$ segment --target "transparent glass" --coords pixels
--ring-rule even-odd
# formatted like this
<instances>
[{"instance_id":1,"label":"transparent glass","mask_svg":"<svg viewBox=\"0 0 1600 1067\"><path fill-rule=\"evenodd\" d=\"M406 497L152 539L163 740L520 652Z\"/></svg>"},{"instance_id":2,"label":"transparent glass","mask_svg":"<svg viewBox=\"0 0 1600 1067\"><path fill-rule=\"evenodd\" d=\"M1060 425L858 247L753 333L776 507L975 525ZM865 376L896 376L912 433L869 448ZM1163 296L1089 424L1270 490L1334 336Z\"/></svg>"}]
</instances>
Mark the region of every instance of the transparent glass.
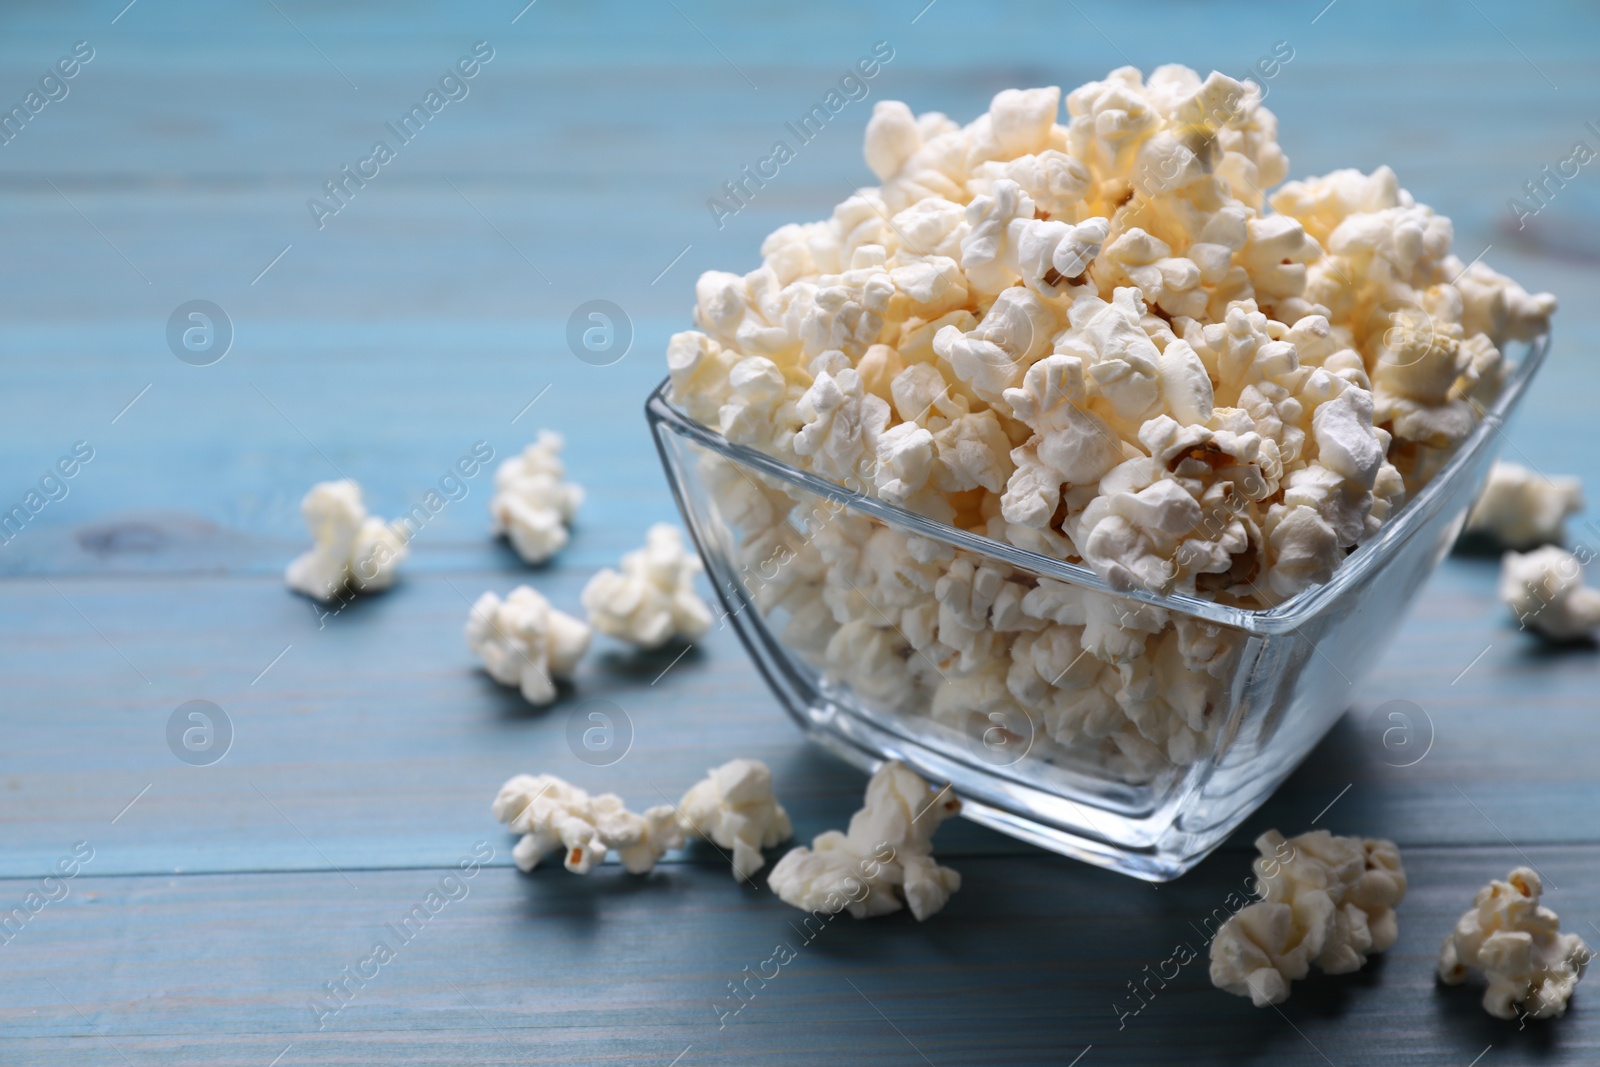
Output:
<instances>
[{"instance_id":1,"label":"transparent glass","mask_svg":"<svg viewBox=\"0 0 1600 1067\"><path fill-rule=\"evenodd\" d=\"M1246 610L1191 596L1114 591L1089 569L991 540L885 503L726 440L674 407L664 381L645 406L672 488L726 614L778 698L809 737L868 772L885 759L901 759L931 781L951 783L970 819L1060 853L1151 881L1168 881L1193 867L1266 799L1337 721L1431 572L1449 551L1498 451L1503 427L1548 351L1547 335L1527 346L1471 436L1438 463L1437 474L1375 535L1348 557L1330 580L1267 610Z\"/></svg>"}]
</instances>

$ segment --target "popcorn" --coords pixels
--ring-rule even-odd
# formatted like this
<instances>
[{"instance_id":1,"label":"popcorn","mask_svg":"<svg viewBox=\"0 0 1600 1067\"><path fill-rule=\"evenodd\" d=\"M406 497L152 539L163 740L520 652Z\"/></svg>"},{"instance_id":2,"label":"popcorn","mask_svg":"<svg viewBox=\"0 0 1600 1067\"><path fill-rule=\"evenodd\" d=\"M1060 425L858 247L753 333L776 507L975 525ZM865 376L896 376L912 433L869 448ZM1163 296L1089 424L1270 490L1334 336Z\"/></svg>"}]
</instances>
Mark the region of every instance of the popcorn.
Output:
<instances>
[{"instance_id":1,"label":"popcorn","mask_svg":"<svg viewBox=\"0 0 1600 1067\"><path fill-rule=\"evenodd\" d=\"M999 401L1004 390L1013 386L1032 362L1047 352L1057 327L1054 310L1037 294L1026 288L1011 286L997 296L984 316L972 330L964 331L953 325L943 327L934 337L933 351L946 362L955 377L967 385L978 398L991 404Z\"/></svg>"},{"instance_id":2,"label":"popcorn","mask_svg":"<svg viewBox=\"0 0 1600 1067\"><path fill-rule=\"evenodd\" d=\"M1341 478L1352 487L1371 490L1384 463L1383 449L1373 433L1373 395L1364 389L1349 387L1339 392L1334 398L1318 406L1313 416L1312 425L1318 458L1324 468Z\"/></svg>"},{"instance_id":3,"label":"popcorn","mask_svg":"<svg viewBox=\"0 0 1600 1067\"><path fill-rule=\"evenodd\" d=\"M1055 119L1060 107L1061 91L1059 87L1051 86L1029 90L1011 89L1003 90L994 97L987 115L979 120L969 160L990 159L1011 159L1042 150L1048 145Z\"/></svg>"},{"instance_id":4,"label":"popcorn","mask_svg":"<svg viewBox=\"0 0 1600 1067\"><path fill-rule=\"evenodd\" d=\"M913 506L914 499L918 501L933 472L936 453L934 436L927 429L907 421L880 435L875 442L876 464L874 475L879 497L902 506ZM938 507L932 500L927 506Z\"/></svg>"},{"instance_id":5,"label":"popcorn","mask_svg":"<svg viewBox=\"0 0 1600 1067\"><path fill-rule=\"evenodd\" d=\"M678 806L679 821L686 835L706 838L722 849L732 849L732 873L738 882L751 878L766 862L760 850L775 846L792 836L792 827L786 812L773 795L770 770L763 762L747 759L735 759L713 770L685 793Z\"/></svg>"},{"instance_id":6,"label":"popcorn","mask_svg":"<svg viewBox=\"0 0 1600 1067\"><path fill-rule=\"evenodd\" d=\"M512 590L504 600L487 591L473 604L465 632L468 645L483 661L488 674L502 685L518 686L524 698L533 705L546 705L557 699L556 679L571 677L589 645L592 631L583 622L553 608L543 596L525 584Z\"/></svg>"},{"instance_id":7,"label":"popcorn","mask_svg":"<svg viewBox=\"0 0 1600 1067\"><path fill-rule=\"evenodd\" d=\"M1485 334L1494 345L1499 346L1510 340L1530 341L1547 328L1549 318L1556 309L1556 297L1547 293L1531 295L1512 279L1493 270L1479 260L1461 270L1456 284L1463 302L1462 326L1466 334ZM1456 264L1447 259L1444 267L1447 271Z\"/></svg>"},{"instance_id":8,"label":"popcorn","mask_svg":"<svg viewBox=\"0 0 1600 1067\"><path fill-rule=\"evenodd\" d=\"M1509 551L1502 558L1499 594L1523 627L1530 626L1547 637L1560 641L1581 639L1592 635L1600 626L1600 591L1583 584L1580 560L1576 555L1557 546L1549 545L1524 554Z\"/></svg>"},{"instance_id":9,"label":"popcorn","mask_svg":"<svg viewBox=\"0 0 1600 1067\"><path fill-rule=\"evenodd\" d=\"M548 560L566 544L569 538L567 528L585 497L581 486L561 481L564 471L560 458L564 439L554 431L542 430L534 443L528 445L521 455L506 459L495 472L496 493L489 502L492 535L506 534L520 557L527 562L537 564Z\"/></svg>"},{"instance_id":10,"label":"popcorn","mask_svg":"<svg viewBox=\"0 0 1600 1067\"><path fill-rule=\"evenodd\" d=\"M1578 478L1561 476L1549 477L1516 464L1497 462L1490 471L1484 488L1468 517L1467 532L1487 534L1506 547L1518 549L1562 543L1565 537L1564 520L1583 511L1582 484Z\"/></svg>"},{"instance_id":11,"label":"popcorn","mask_svg":"<svg viewBox=\"0 0 1600 1067\"><path fill-rule=\"evenodd\" d=\"M1442 946L1438 968L1439 979L1449 985L1463 984L1472 968L1482 970L1488 983L1481 1003L1488 1013L1504 1020L1523 1015L1544 1019L1563 1016L1576 985L1585 972L1590 952L1580 935L1559 932L1559 916L1540 903L1543 882L1535 871L1521 866L1508 874L1506 881L1493 880L1476 894L1473 908L1464 913Z\"/></svg>"},{"instance_id":12,"label":"popcorn","mask_svg":"<svg viewBox=\"0 0 1600 1067\"><path fill-rule=\"evenodd\" d=\"M836 377L825 369L818 372L811 387L800 398L797 409L803 423L793 439L796 454L809 460L818 472L843 480L866 468L865 458L875 450L878 437L889 417L889 403L867 391L860 373L848 364L842 352L835 351L819 357L819 363L828 362L830 354L845 364Z\"/></svg>"},{"instance_id":13,"label":"popcorn","mask_svg":"<svg viewBox=\"0 0 1600 1067\"><path fill-rule=\"evenodd\" d=\"M1399 936L1394 908L1403 898L1408 884L1397 847L1390 841L1336 836L1320 829L1286 841L1276 830L1265 833L1255 843L1261 855L1254 863L1258 901L1233 914L1217 931L1210 948L1212 985L1238 995L1249 995L1256 1007L1280 1003L1289 996L1289 982L1305 977L1313 963L1328 974L1352 973L1365 965L1369 954L1388 950Z\"/></svg>"},{"instance_id":14,"label":"popcorn","mask_svg":"<svg viewBox=\"0 0 1600 1067\"><path fill-rule=\"evenodd\" d=\"M908 159L922 146L923 139L914 115L904 103L897 101L881 101L876 104L866 129L863 155L869 167L879 179L886 181L894 176Z\"/></svg>"},{"instance_id":15,"label":"popcorn","mask_svg":"<svg viewBox=\"0 0 1600 1067\"><path fill-rule=\"evenodd\" d=\"M1029 368L1020 388L1007 389L1003 395L1015 415L1037 430L1028 442L1038 460L1057 474L1054 491L1044 502L1054 512L1062 482L1079 484L1095 482L1124 459L1121 444L1107 421L1087 408L1088 398L1083 358L1075 355L1051 354Z\"/></svg>"},{"instance_id":16,"label":"popcorn","mask_svg":"<svg viewBox=\"0 0 1600 1067\"><path fill-rule=\"evenodd\" d=\"M909 691L914 691L911 650L908 639L895 629L876 626L865 619L850 619L839 625L827 642L822 657L834 674L851 680L855 689L865 698L888 704L898 703ZM842 613L835 611L835 620Z\"/></svg>"},{"instance_id":17,"label":"popcorn","mask_svg":"<svg viewBox=\"0 0 1600 1067\"><path fill-rule=\"evenodd\" d=\"M1000 418L994 411L980 411L960 416L934 435L937 452L937 463L934 470L934 485L943 494L952 494L981 489L991 494L1004 489L1012 468L1009 458L1012 443Z\"/></svg>"},{"instance_id":18,"label":"popcorn","mask_svg":"<svg viewBox=\"0 0 1600 1067\"><path fill-rule=\"evenodd\" d=\"M853 816L847 832L828 831L815 837L811 847L800 846L790 851L772 868L768 884L784 902L808 912L836 913L847 908L856 919L899 911L904 903L919 922L939 911L960 885L960 873L937 865L931 856L931 837L940 823L960 811L960 802L944 788L936 791L902 763L889 760L873 775L867 787L864 807Z\"/></svg>"},{"instance_id":19,"label":"popcorn","mask_svg":"<svg viewBox=\"0 0 1600 1067\"><path fill-rule=\"evenodd\" d=\"M384 589L393 584L398 566L408 555L407 540L396 527L366 513L359 484L349 479L317 483L302 500L301 511L315 542L314 547L291 562L284 573L290 589L329 603L348 587L367 592Z\"/></svg>"},{"instance_id":20,"label":"popcorn","mask_svg":"<svg viewBox=\"0 0 1600 1067\"><path fill-rule=\"evenodd\" d=\"M1505 346L1544 331L1556 300L1452 254L1450 221L1414 200L1391 170L1340 171L1278 186L1289 168L1258 86L1170 65L1144 75L1128 66L1064 95L1054 86L997 93L986 113L966 125L889 100L875 105L862 150L880 185L851 195L825 220L779 228L762 245L762 265L743 276L711 271L696 284L695 332L674 336L668 351L674 403L730 440L937 522L1091 569L1116 590L1200 596L1245 609L1269 609L1325 581L1438 471L1506 379ZM797 538L788 514L820 514L818 501L786 488L758 517L731 478L716 479L751 562L790 560L756 596L760 610L788 612L784 638L834 680L897 714L928 714L971 738L991 712L1032 725L1034 756L1086 758L1137 781L1206 757L1215 745L1241 638L1229 630L1207 643L1126 600L1054 589L1051 582L990 602L975 561L954 553L916 558L916 579L878 587L884 561L913 559L907 537L893 553L873 522L835 513Z\"/></svg>"},{"instance_id":21,"label":"popcorn","mask_svg":"<svg viewBox=\"0 0 1600 1067\"><path fill-rule=\"evenodd\" d=\"M1017 247L1018 268L1025 285L1046 297L1059 297L1088 271L1100 253L1109 233L1110 222L1103 218L1091 218L1075 225L1057 221L1041 220L1023 226L1019 232Z\"/></svg>"},{"instance_id":22,"label":"popcorn","mask_svg":"<svg viewBox=\"0 0 1600 1067\"><path fill-rule=\"evenodd\" d=\"M675 333L669 340L666 356L674 394L690 416L703 423L721 428L721 410L732 392L731 372L739 360L738 353L724 348L720 343L705 334L693 330Z\"/></svg>"},{"instance_id":23,"label":"popcorn","mask_svg":"<svg viewBox=\"0 0 1600 1067\"><path fill-rule=\"evenodd\" d=\"M1239 252L1240 262L1249 276L1256 294L1269 302L1286 297L1298 297L1304 292L1307 278L1307 263L1317 258L1321 251L1316 242L1310 239L1299 221L1286 215L1273 215L1258 219L1248 219L1246 224L1247 242Z\"/></svg>"},{"instance_id":24,"label":"popcorn","mask_svg":"<svg viewBox=\"0 0 1600 1067\"><path fill-rule=\"evenodd\" d=\"M767 448L781 455L790 452L798 421L790 401L790 390L782 371L774 362L762 356L751 356L734 362L728 372L726 398L717 411L720 431L731 442Z\"/></svg>"},{"instance_id":25,"label":"popcorn","mask_svg":"<svg viewBox=\"0 0 1600 1067\"><path fill-rule=\"evenodd\" d=\"M676 638L693 641L707 633L713 621L709 606L693 591L693 579L703 568L699 558L684 546L682 531L673 525L661 523L650 527L644 548L623 555L620 572L609 568L597 572L584 587L581 599L592 627L600 632L647 649L658 648Z\"/></svg>"},{"instance_id":26,"label":"popcorn","mask_svg":"<svg viewBox=\"0 0 1600 1067\"><path fill-rule=\"evenodd\" d=\"M549 853L564 848L566 870L576 874L587 874L614 850L624 869L633 874L647 874L666 852L683 844L683 833L672 805L657 805L640 814L628 811L619 796L609 793L594 796L552 775L517 775L503 785L491 806L496 819L523 836L513 848L513 860L522 872L532 872Z\"/></svg>"},{"instance_id":27,"label":"popcorn","mask_svg":"<svg viewBox=\"0 0 1600 1067\"><path fill-rule=\"evenodd\" d=\"M980 165L975 171L982 173L998 167L1002 176L1016 182L1035 204L1036 213L1047 217L1044 221L1074 214L1092 185L1092 178L1087 168L1079 161L1056 149L1046 149L1034 154L1022 155L1002 164L991 163ZM1085 269L1095 253L1091 251L1079 265L1079 269L1068 272L1067 277L1073 276ZM982 178L969 179L969 189L979 193ZM1091 243L1096 244L1105 237L1102 231Z\"/></svg>"}]
</instances>

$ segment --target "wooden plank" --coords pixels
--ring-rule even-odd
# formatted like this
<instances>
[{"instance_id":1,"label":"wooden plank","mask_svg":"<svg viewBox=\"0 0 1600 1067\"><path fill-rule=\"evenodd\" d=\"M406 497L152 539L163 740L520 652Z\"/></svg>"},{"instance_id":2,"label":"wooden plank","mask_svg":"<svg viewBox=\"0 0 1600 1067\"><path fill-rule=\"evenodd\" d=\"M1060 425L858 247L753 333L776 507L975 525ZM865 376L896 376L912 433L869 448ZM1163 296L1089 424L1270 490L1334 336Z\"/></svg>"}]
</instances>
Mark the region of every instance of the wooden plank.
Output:
<instances>
[{"instance_id":1,"label":"wooden plank","mask_svg":"<svg viewBox=\"0 0 1600 1067\"><path fill-rule=\"evenodd\" d=\"M27 706L50 707L49 715L24 717L0 759L8 847L0 853L0 873L26 874L51 864L63 842L87 836L100 848L97 873L410 866L448 861L462 836L500 833L487 808L500 783L517 772L549 770L595 790L618 789L639 807L674 800L709 767L740 754L767 759L785 782L784 799L811 834L843 821L859 802L862 777L805 744L751 667L726 627L677 660L677 648L643 656L601 637L565 700L537 710L483 676L461 636L471 599L487 588L507 591L516 575L470 574L416 579L324 620L274 579L223 581L196 579L24 582L12 594L28 593L1 665ZM184 765L167 749L166 724L175 707L190 699L214 700L234 722L234 747L222 761L203 769ZM612 700L633 722L635 739L624 763L600 769L579 762L567 744L567 721L594 700ZM564 572L534 579L557 606L575 611L584 574ZM967 826L955 836L987 850L1016 849L1013 841ZM64 660L76 649L84 661L69 676L28 665ZM152 787L113 827L109 821L146 786ZM212 614L215 626L193 626L200 611Z\"/></svg>"},{"instance_id":2,"label":"wooden plank","mask_svg":"<svg viewBox=\"0 0 1600 1067\"><path fill-rule=\"evenodd\" d=\"M0 875L41 871L72 841L87 837L101 850L96 874L429 865L446 862L462 838L496 832L486 807L499 783L516 772L550 771L646 805L677 796L709 766L739 754L768 759L803 838L844 822L859 803L862 777L809 747L774 702L730 632L722 629L674 665L675 650L641 657L602 637L564 700L540 711L483 677L460 635L470 600L487 587L503 592L529 573L501 570L414 574L391 591L324 619L273 578L134 577L13 580L0 630L0 666L17 706L39 711L11 717L0 767L7 848L0 851ZM1581 650L1553 654L1516 629L1492 598L1493 567L1457 559L1446 565L1372 679L1354 692L1352 713L1235 840L1242 845L1267 826L1301 829L1338 797L1324 824L1345 832L1383 833L1405 844L1505 844L1600 844L1600 795L1584 761L1553 758L1552 753L1593 750L1600 727L1591 713L1599 662ZM201 769L180 764L166 746L166 719L190 698L216 701L235 722L235 745L223 762ZM637 739L625 762L604 770L585 766L567 748L566 723L590 699L612 700L632 718ZM1412 750L1383 747L1388 721L1369 724L1370 715L1390 700L1409 700L1421 709ZM576 611L585 570L563 564L530 578L557 606ZM966 825L945 832L951 853L1018 851L1008 839ZM112 828L108 822L147 784L151 790Z\"/></svg>"},{"instance_id":3,"label":"wooden plank","mask_svg":"<svg viewBox=\"0 0 1600 1067\"><path fill-rule=\"evenodd\" d=\"M541 426L565 432L569 473L590 490L569 560L587 568L605 565L640 536L646 519L670 517L673 510L644 424L642 401L664 374L660 354L676 323L640 319L634 352L617 365L598 369L579 362L565 347L564 324L485 327L477 331L471 366L442 376L436 360L456 342L460 328L446 324L276 326L211 368L193 368L165 354L144 373L131 373L103 353L125 346L150 347L158 323L93 331L68 341L66 328L26 330L0 371L11 378L0 395L0 450L8 473L0 502L15 503L78 440L88 441L96 456L70 484L67 499L48 505L13 542L0 548L0 573L214 569L267 573L277 570L305 538L297 501L311 483L345 473L363 483L375 513L395 516L416 503L475 441L487 441L501 457L521 448ZM1547 266L1528 281L1558 288L1569 300L1558 321L1558 350L1509 433L1505 456L1554 473L1593 471L1581 459L1587 427L1583 398L1600 386L1600 369L1579 352L1580 338L1600 326L1600 309ZM419 537L415 566L431 566L436 544L451 543L450 566L500 566L507 560L486 541L488 479L470 482L468 498L445 509ZM153 537L129 532L124 543L93 531L111 522L151 523L151 511L170 513L160 524L192 527ZM58 344L66 365L13 373L28 352ZM197 524L218 526L219 545L199 547ZM88 378L83 388L61 389L62 376ZM1580 524L1577 532L1600 545L1600 532ZM302 384L314 375L319 387L309 394ZM1590 481L1590 498L1600 498L1600 483Z\"/></svg>"},{"instance_id":4,"label":"wooden plank","mask_svg":"<svg viewBox=\"0 0 1600 1067\"><path fill-rule=\"evenodd\" d=\"M238 341L239 350L212 367L192 368L165 354L145 375L124 373L110 361L89 357L96 385L67 395L58 388L63 368L30 376L0 402L10 416L7 492L16 500L79 439L96 449L61 502L49 504L0 554L3 572L230 569L259 574L278 572L306 540L298 501L313 482L348 475L362 482L373 513L396 517L417 504L480 440L494 449L497 461L518 451L544 426L566 433L568 475L589 488L570 559L590 569L605 566L640 539L648 522L675 514L644 420L643 399L665 373L659 355L669 331L643 322L654 340L611 367L592 367L577 360L566 347L564 323L533 331L504 324L478 332L476 361L442 377L436 361L460 341L459 327L440 322L370 328L302 325ZM486 537L493 469L466 483L467 496L443 508L417 537L415 565L426 567L434 546L449 546L455 566L504 567L513 560ZM130 344L146 328L78 344L77 356L94 346ZM155 532L120 531L117 524L159 527ZM147 384L151 389L118 418Z\"/></svg>"},{"instance_id":5,"label":"wooden plank","mask_svg":"<svg viewBox=\"0 0 1600 1067\"><path fill-rule=\"evenodd\" d=\"M919 926L905 914L860 922L843 915L803 942L796 912L762 889L734 885L719 860L669 866L644 880L608 868L583 879L555 868L526 876L495 868L445 890L458 898L398 936L392 931L450 870L352 871L355 890L335 873L108 879L85 873L4 947L8 980L0 991L0 1021L9 1054L32 1065L120 1062L111 1044L132 1062L263 1065L292 1045L282 1063L666 1063L689 1048L681 1063L912 1063L1066 1064L1092 1044L1084 1063L1168 1064L1176 1047L1194 1064L1467 1063L1491 1044L1495 1063L1593 1062L1600 1032L1581 985L1567 1019L1522 1030L1480 1012L1481 989L1438 987L1433 976L1438 946L1480 883L1525 860L1513 849L1425 849L1406 855L1412 886L1401 908L1399 944L1361 974L1300 982L1282 1010L1260 1009L1208 986L1204 938L1248 873L1241 856L1215 857L1179 884L1155 889L1054 857L961 859L964 886L944 912ZM1596 851L1525 850L1556 887L1545 898L1582 934L1596 905ZM319 1016L307 1005L347 968L357 968L382 938L396 954L335 1013ZM721 1029L715 1003L733 1004L727 985L759 970L781 942L796 956ZM1202 955L1184 967L1162 966L1182 944ZM1146 983L1145 1007L1134 1016L1129 984ZM21 896L28 882L4 882L0 901ZM1169 975L1165 989L1144 969Z\"/></svg>"}]
</instances>

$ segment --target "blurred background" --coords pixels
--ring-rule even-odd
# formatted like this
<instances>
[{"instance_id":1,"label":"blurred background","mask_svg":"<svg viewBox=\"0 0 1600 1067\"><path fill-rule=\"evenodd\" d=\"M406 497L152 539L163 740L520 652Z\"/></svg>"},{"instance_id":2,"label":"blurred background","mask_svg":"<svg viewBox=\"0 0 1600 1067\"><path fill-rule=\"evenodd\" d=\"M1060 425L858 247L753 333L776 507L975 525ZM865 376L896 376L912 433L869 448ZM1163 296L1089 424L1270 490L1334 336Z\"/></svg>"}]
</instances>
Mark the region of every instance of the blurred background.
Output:
<instances>
[{"instance_id":1,"label":"blurred background","mask_svg":"<svg viewBox=\"0 0 1600 1067\"><path fill-rule=\"evenodd\" d=\"M1600 386L1600 162L1536 200L1525 191L1585 142L1600 152L1600 10L1580 2L1018 3L745 4L694 0L327 3L299 0L6 3L0 31L0 511L20 504L59 458L87 446L93 458L0 547L0 905L85 839L95 854L69 895L0 947L0 1063L618 1062L1075 1063L1200 1062L1359 1063L1392 1049L1398 1063L1594 1063L1600 1032L1584 1009L1532 1036L1485 1022L1470 993L1446 999L1432 988L1431 955L1474 888L1533 851L1572 895L1555 903L1570 927L1600 916L1593 764L1550 755L1595 752L1593 658L1537 651L1493 599L1494 561L1448 562L1343 726L1226 851L1176 886L1153 889L954 824L939 839L969 882L937 922L838 929L737 1032L719 1030L710 1003L781 935L788 915L770 894L735 888L718 862L679 865L659 893L609 877L517 879L487 801L511 772L549 770L602 789L619 783L570 759L559 708L538 714L478 675L459 635L471 598L528 580L569 611L584 580L676 514L641 415L669 334L689 326L695 278L705 269L751 270L768 231L822 216L871 178L859 150L873 102L894 98L968 122L1006 87L1080 84L1119 66L1176 62L1244 77L1264 58L1280 60L1267 87L1293 177L1389 163L1414 196L1455 220L1456 250L1561 298L1551 361L1509 434L1505 458L1580 477L1599 500L1592 407ZM1270 824L1297 833L1333 798L1332 829L1393 836L1419 857L1413 899L1434 925L1402 918L1403 944L1356 980L1313 980L1277 1015L1209 990L1199 962L1139 1018L1119 1027L1110 1004L1247 873L1248 839ZM282 588L281 569L306 540L297 505L312 482L350 476L377 515L404 513L479 441L508 456L543 426L565 433L568 475L590 493L572 543L552 566L532 572L486 535L487 474L429 520L395 590L328 617ZM636 731L628 799L651 804L736 754L771 762L802 840L849 817L862 779L802 744L725 629L677 667L601 645L577 686L628 708ZM305 1003L480 839L498 851L472 899L322 1031ZM877 54L879 74L745 204L726 193L861 58ZM232 752L200 770L173 759L162 731L175 706L213 700L231 716ZM1362 716L1393 698L1425 709L1431 756L1401 771L1377 757ZM572 340L597 300L615 332L599 355Z\"/></svg>"},{"instance_id":2,"label":"blurred background","mask_svg":"<svg viewBox=\"0 0 1600 1067\"><path fill-rule=\"evenodd\" d=\"M1054 4L751 5L673 2L489 4L137 3L119 13L117 4L7 5L0 49L9 108L81 40L95 57L0 153L9 259L0 304L6 328L3 460L23 486L72 439L97 436L93 471L5 552L7 570L32 570L68 547L42 544L91 519L134 511L179 512L253 538L284 538L264 554L271 565L302 532L296 506L307 480L331 473L304 434L363 484L380 512L423 490L458 450L498 429L559 373L540 418L570 434L570 463L580 481L595 482L590 466L646 441L637 407L661 372L665 337L687 324L699 272L753 268L762 236L784 222L821 217L871 176L860 160L861 132L875 100L894 97L968 121L1004 86L1083 83L1118 65L1175 62L1242 75L1284 41L1294 56L1267 85L1294 176L1390 163L1416 197L1453 218L1463 260L1492 244L1487 260L1525 282L1566 295L1555 358L1570 359L1591 311L1577 296L1600 255L1600 185L1584 170L1520 231L1506 202L1566 156L1600 114L1592 80L1595 16L1589 4L1497 5L1475 0L1385 8L1340 0L1320 14L1265 4L1081 6ZM706 204L756 161L878 41L894 59L737 214L719 218ZM614 301L633 323L632 351L609 368L576 368L564 336L569 313L591 298ZM228 357L200 371L173 358L164 338L168 315L193 298L220 305L236 330ZM617 538L576 547L610 554L637 533L617 528L617 501L667 500L653 464L633 463L591 503L592 532ZM480 40L494 55L410 144L386 132ZM306 203L367 156L378 138L395 142L397 157L321 224ZM419 554L480 540L478 507L447 511ZM147 384L151 390L112 428L108 421ZM1534 400L1580 406L1585 392ZM1552 462L1576 442L1550 441Z\"/></svg>"}]
</instances>

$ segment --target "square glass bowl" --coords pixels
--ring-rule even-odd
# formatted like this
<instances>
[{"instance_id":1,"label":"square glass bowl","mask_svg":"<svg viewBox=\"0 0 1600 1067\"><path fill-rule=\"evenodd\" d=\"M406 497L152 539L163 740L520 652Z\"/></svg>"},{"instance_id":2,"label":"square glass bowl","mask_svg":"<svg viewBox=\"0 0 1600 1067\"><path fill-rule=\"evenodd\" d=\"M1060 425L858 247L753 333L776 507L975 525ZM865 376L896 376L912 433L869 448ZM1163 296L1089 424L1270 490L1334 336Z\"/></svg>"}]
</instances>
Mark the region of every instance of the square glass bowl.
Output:
<instances>
[{"instance_id":1,"label":"square glass bowl","mask_svg":"<svg viewBox=\"0 0 1600 1067\"><path fill-rule=\"evenodd\" d=\"M808 736L864 771L898 758L932 782L950 782L968 818L1054 851L1147 880L1168 881L1191 869L1267 798L1341 716L1433 569L1450 550L1498 452L1502 429L1548 351L1548 335L1524 346L1500 393L1467 439L1438 463L1433 478L1323 583L1267 610L1245 610L1190 596L1114 591L1090 569L1013 547L910 512L724 439L675 407L665 380L645 407L672 489L731 623L778 698Z\"/></svg>"}]
</instances>

